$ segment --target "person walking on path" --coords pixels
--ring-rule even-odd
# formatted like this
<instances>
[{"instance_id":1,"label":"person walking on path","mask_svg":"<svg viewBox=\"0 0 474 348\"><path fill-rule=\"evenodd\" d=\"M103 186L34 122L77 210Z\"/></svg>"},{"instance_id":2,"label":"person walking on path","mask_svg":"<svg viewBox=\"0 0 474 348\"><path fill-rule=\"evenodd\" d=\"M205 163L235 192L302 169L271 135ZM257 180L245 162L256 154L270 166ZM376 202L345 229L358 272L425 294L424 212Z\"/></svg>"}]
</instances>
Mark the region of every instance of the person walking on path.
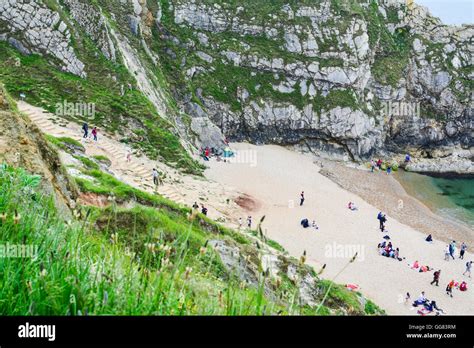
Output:
<instances>
[{"instance_id":1,"label":"person walking on path","mask_svg":"<svg viewBox=\"0 0 474 348\"><path fill-rule=\"evenodd\" d=\"M84 133L83 138L85 138L85 140L88 136L88 124L86 123L84 123L82 127L82 129Z\"/></svg>"},{"instance_id":2,"label":"person walking on path","mask_svg":"<svg viewBox=\"0 0 474 348\"><path fill-rule=\"evenodd\" d=\"M158 172L154 167L152 171L153 182L156 188L157 186L158 188L159 182L159 174Z\"/></svg>"},{"instance_id":3,"label":"person walking on path","mask_svg":"<svg viewBox=\"0 0 474 348\"><path fill-rule=\"evenodd\" d=\"M371 168L371 172L373 173L375 169L375 163L373 159L372 159L370 164Z\"/></svg>"},{"instance_id":4,"label":"person walking on path","mask_svg":"<svg viewBox=\"0 0 474 348\"><path fill-rule=\"evenodd\" d=\"M460 247L460 253L459 257L460 259L464 259L464 255L466 250L467 250L467 244L466 246L465 242L462 242L462 243Z\"/></svg>"},{"instance_id":5,"label":"person walking on path","mask_svg":"<svg viewBox=\"0 0 474 348\"><path fill-rule=\"evenodd\" d=\"M433 277L433 281L429 284L433 285L435 282L437 287L438 285L439 287L439 282L440 274L441 270L437 270L439 271L434 272Z\"/></svg>"},{"instance_id":6,"label":"person walking on path","mask_svg":"<svg viewBox=\"0 0 474 348\"><path fill-rule=\"evenodd\" d=\"M473 261L468 261L466 264L466 269L464 273L463 274L464 276L467 272L470 279L471 277L471 273L472 265Z\"/></svg>"},{"instance_id":7,"label":"person walking on path","mask_svg":"<svg viewBox=\"0 0 474 348\"><path fill-rule=\"evenodd\" d=\"M92 133L94 141L95 141L99 140L97 138L98 132L97 127L94 127L91 133Z\"/></svg>"},{"instance_id":8,"label":"person walking on path","mask_svg":"<svg viewBox=\"0 0 474 348\"><path fill-rule=\"evenodd\" d=\"M302 206L304 202L305 198L304 195L304 191L302 191L300 195L300 206Z\"/></svg>"}]
</instances>

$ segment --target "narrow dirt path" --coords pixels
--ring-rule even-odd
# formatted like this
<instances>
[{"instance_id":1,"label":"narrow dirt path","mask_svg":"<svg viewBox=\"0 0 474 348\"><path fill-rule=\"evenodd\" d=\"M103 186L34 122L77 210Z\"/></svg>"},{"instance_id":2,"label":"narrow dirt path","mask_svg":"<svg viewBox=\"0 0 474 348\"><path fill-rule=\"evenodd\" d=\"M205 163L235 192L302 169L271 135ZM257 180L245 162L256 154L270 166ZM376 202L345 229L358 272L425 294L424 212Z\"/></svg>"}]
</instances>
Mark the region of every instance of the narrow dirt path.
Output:
<instances>
[{"instance_id":1,"label":"narrow dirt path","mask_svg":"<svg viewBox=\"0 0 474 348\"><path fill-rule=\"evenodd\" d=\"M163 163L150 159L144 155L137 157L129 146L120 142L115 136L99 131L98 142L82 137L81 125L68 121L22 101L18 101L19 110L30 118L43 132L56 137L67 137L77 140L83 144L87 156L106 155L111 161L109 171L120 180L129 185L150 193L156 193L152 180L152 169L155 168L164 174L163 184L158 187L158 193L163 196L182 205L190 206L195 202L205 205L209 210L208 214L212 219L217 219L234 228L238 217L244 217L248 213L235 203L237 199L241 194L234 188L211 181L203 177L184 175ZM126 158L129 151L133 152L131 161L127 162Z\"/></svg>"}]
</instances>

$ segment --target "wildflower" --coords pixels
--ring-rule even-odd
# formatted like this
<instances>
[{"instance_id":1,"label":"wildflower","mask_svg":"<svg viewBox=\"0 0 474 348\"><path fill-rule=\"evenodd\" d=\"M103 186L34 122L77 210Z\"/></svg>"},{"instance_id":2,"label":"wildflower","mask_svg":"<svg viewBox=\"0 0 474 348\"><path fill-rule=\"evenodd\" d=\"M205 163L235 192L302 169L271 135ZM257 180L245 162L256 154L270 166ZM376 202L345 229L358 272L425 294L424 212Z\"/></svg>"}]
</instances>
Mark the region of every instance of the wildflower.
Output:
<instances>
[{"instance_id":1,"label":"wildflower","mask_svg":"<svg viewBox=\"0 0 474 348\"><path fill-rule=\"evenodd\" d=\"M172 264L169 259L170 258L165 258L162 260L161 267L161 268L165 268L167 266L171 266Z\"/></svg>"},{"instance_id":2,"label":"wildflower","mask_svg":"<svg viewBox=\"0 0 474 348\"><path fill-rule=\"evenodd\" d=\"M324 264L321 269L318 273L317 276L318 274L318 276L322 274L326 267L326 264Z\"/></svg>"},{"instance_id":3,"label":"wildflower","mask_svg":"<svg viewBox=\"0 0 474 348\"><path fill-rule=\"evenodd\" d=\"M163 251L165 252L166 257L169 257L171 253L171 247L168 245L167 245L163 247Z\"/></svg>"},{"instance_id":4,"label":"wildflower","mask_svg":"<svg viewBox=\"0 0 474 348\"><path fill-rule=\"evenodd\" d=\"M111 236L111 242L114 244L118 242L118 235L117 233L113 233Z\"/></svg>"},{"instance_id":5,"label":"wildflower","mask_svg":"<svg viewBox=\"0 0 474 348\"><path fill-rule=\"evenodd\" d=\"M0 218L3 224L4 223L6 222L7 214L4 212L3 211L0 215Z\"/></svg>"},{"instance_id":6,"label":"wildflower","mask_svg":"<svg viewBox=\"0 0 474 348\"><path fill-rule=\"evenodd\" d=\"M153 243L146 243L145 246L151 253L155 254L155 249L156 245Z\"/></svg>"},{"instance_id":7,"label":"wildflower","mask_svg":"<svg viewBox=\"0 0 474 348\"><path fill-rule=\"evenodd\" d=\"M302 256L300 258L300 265L301 265L305 264L306 260L306 250L304 250L304 252Z\"/></svg>"},{"instance_id":8,"label":"wildflower","mask_svg":"<svg viewBox=\"0 0 474 348\"><path fill-rule=\"evenodd\" d=\"M191 271L192 273L192 268L190 267L186 267L185 272L185 279L188 279L190 275Z\"/></svg>"},{"instance_id":9,"label":"wildflower","mask_svg":"<svg viewBox=\"0 0 474 348\"><path fill-rule=\"evenodd\" d=\"M76 219L79 219L81 215L79 211L75 209L74 208L73 214Z\"/></svg>"},{"instance_id":10,"label":"wildflower","mask_svg":"<svg viewBox=\"0 0 474 348\"><path fill-rule=\"evenodd\" d=\"M203 255L206 253L206 249L203 245L200 249L200 254Z\"/></svg>"},{"instance_id":11,"label":"wildflower","mask_svg":"<svg viewBox=\"0 0 474 348\"><path fill-rule=\"evenodd\" d=\"M15 210L14 224L18 224L19 223L21 219L21 215Z\"/></svg>"},{"instance_id":12,"label":"wildflower","mask_svg":"<svg viewBox=\"0 0 474 348\"><path fill-rule=\"evenodd\" d=\"M220 306L224 307L222 306L224 306L223 294L222 290L219 290L218 297L219 302Z\"/></svg>"}]
</instances>

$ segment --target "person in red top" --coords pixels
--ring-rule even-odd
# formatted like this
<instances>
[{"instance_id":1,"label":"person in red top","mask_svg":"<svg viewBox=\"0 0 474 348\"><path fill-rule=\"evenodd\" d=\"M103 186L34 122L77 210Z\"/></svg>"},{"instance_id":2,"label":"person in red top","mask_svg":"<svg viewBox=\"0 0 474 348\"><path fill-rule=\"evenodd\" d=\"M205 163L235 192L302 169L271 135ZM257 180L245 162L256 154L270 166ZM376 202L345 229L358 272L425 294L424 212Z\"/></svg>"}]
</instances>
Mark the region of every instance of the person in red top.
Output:
<instances>
[{"instance_id":1,"label":"person in red top","mask_svg":"<svg viewBox=\"0 0 474 348\"><path fill-rule=\"evenodd\" d=\"M459 290L462 291L467 291L467 284L464 280L460 285Z\"/></svg>"},{"instance_id":2,"label":"person in red top","mask_svg":"<svg viewBox=\"0 0 474 348\"><path fill-rule=\"evenodd\" d=\"M92 131L92 136L93 134L94 141L97 141L97 133L98 135L97 127L94 127Z\"/></svg>"},{"instance_id":3,"label":"person in red top","mask_svg":"<svg viewBox=\"0 0 474 348\"><path fill-rule=\"evenodd\" d=\"M206 146L205 152L205 156L209 158L210 151L208 146L207 148Z\"/></svg>"},{"instance_id":4,"label":"person in red top","mask_svg":"<svg viewBox=\"0 0 474 348\"><path fill-rule=\"evenodd\" d=\"M435 282L437 287L438 285L439 287L439 282L440 274L441 270L437 270L439 271L434 272L433 277L433 281L429 284L433 285Z\"/></svg>"},{"instance_id":5,"label":"person in red top","mask_svg":"<svg viewBox=\"0 0 474 348\"><path fill-rule=\"evenodd\" d=\"M382 161L381 159L378 159L377 163L377 167L380 169L381 169Z\"/></svg>"}]
</instances>

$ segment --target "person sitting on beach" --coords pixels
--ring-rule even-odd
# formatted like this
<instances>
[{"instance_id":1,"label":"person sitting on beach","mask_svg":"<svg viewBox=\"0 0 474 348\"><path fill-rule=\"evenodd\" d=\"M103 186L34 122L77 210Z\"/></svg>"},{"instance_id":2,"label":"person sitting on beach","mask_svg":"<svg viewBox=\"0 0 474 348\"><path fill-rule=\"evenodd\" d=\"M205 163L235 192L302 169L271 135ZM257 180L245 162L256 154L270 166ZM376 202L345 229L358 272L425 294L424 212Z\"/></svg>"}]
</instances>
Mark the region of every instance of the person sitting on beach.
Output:
<instances>
[{"instance_id":1,"label":"person sitting on beach","mask_svg":"<svg viewBox=\"0 0 474 348\"><path fill-rule=\"evenodd\" d=\"M207 215L208 210L203 204L202 206L201 212L203 215Z\"/></svg>"},{"instance_id":2,"label":"person sitting on beach","mask_svg":"<svg viewBox=\"0 0 474 348\"><path fill-rule=\"evenodd\" d=\"M463 291L467 291L467 283L464 281L460 284L459 289L459 290L465 292Z\"/></svg>"},{"instance_id":3,"label":"person sitting on beach","mask_svg":"<svg viewBox=\"0 0 474 348\"><path fill-rule=\"evenodd\" d=\"M201 156L205 161L209 161L209 158L206 154L206 150L202 148L201 149Z\"/></svg>"},{"instance_id":4,"label":"person sitting on beach","mask_svg":"<svg viewBox=\"0 0 474 348\"><path fill-rule=\"evenodd\" d=\"M429 300L425 297L425 293L423 290L417 300L413 302L413 306L416 307L419 305L423 305Z\"/></svg>"},{"instance_id":5,"label":"person sitting on beach","mask_svg":"<svg viewBox=\"0 0 474 348\"><path fill-rule=\"evenodd\" d=\"M399 248L396 248L395 252L394 250L394 255L393 257L399 261L400 261L404 260L400 257L399 252L400 254Z\"/></svg>"},{"instance_id":6,"label":"person sitting on beach","mask_svg":"<svg viewBox=\"0 0 474 348\"><path fill-rule=\"evenodd\" d=\"M405 163L407 163L411 161L411 158L409 154L406 154L405 159Z\"/></svg>"},{"instance_id":7,"label":"person sitting on beach","mask_svg":"<svg viewBox=\"0 0 474 348\"><path fill-rule=\"evenodd\" d=\"M428 242L433 242L432 236L430 233L426 238L425 240Z\"/></svg>"},{"instance_id":8,"label":"person sitting on beach","mask_svg":"<svg viewBox=\"0 0 474 348\"><path fill-rule=\"evenodd\" d=\"M433 269L428 266L422 266L419 268L419 272L427 272L432 270Z\"/></svg>"},{"instance_id":9,"label":"person sitting on beach","mask_svg":"<svg viewBox=\"0 0 474 348\"><path fill-rule=\"evenodd\" d=\"M301 225L305 228L308 228L309 226L309 222L307 218L306 218L301 221Z\"/></svg>"},{"instance_id":10,"label":"person sitting on beach","mask_svg":"<svg viewBox=\"0 0 474 348\"><path fill-rule=\"evenodd\" d=\"M355 203L351 202L349 202L348 205L348 209L352 210L353 211L357 210L357 206L356 208Z\"/></svg>"},{"instance_id":11,"label":"person sitting on beach","mask_svg":"<svg viewBox=\"0 0 474 348\"><path fill-rule=\"evenodd\" d=\"M411 267L411 269L418 269L420 267L418 262L417 259Z\"/></svg>"},{"instance_id":12,"label":"person sitting on beach","mask_svg":"<svg viewBox=\"0 0 474 348\"><path fill-rule=\"evenodd\" d=\"M427 301L426 304L425 302L422 309L418 311L419 314L424 315L432 313L435 309L439 315L439 311L440 312L444 314L444 311L441 309L437 307L436 301L432 300L431 302Z\"/></svg>"}]
</instances>

